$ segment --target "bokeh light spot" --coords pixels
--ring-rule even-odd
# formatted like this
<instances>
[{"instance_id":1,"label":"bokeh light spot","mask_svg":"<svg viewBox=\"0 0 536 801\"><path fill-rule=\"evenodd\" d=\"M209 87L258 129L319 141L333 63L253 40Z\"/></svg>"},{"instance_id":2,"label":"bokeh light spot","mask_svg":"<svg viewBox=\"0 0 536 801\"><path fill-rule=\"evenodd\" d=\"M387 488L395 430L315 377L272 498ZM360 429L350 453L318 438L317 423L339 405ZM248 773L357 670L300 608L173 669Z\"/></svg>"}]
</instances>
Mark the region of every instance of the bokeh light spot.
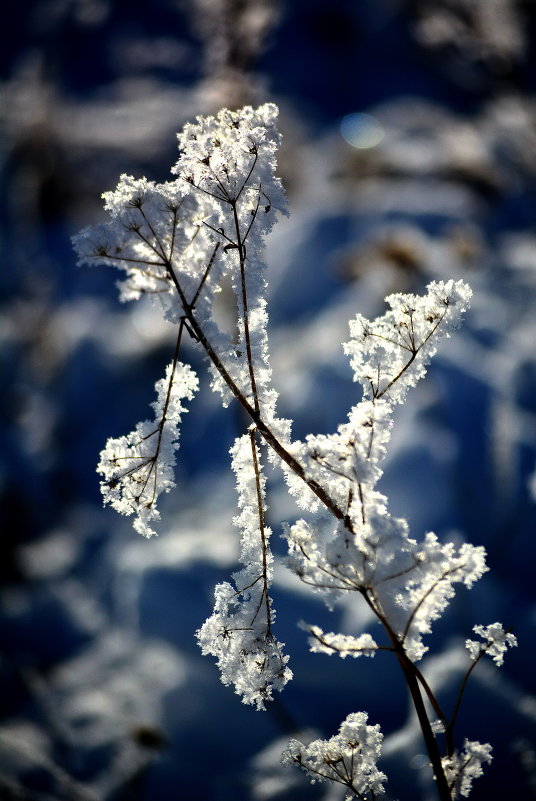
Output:
<instances>
[{"instance_id":1,"label":"bokeh light spot","mask_svg":"<svg viewBox=\"0 0 536 801\"><path fill-rule=\"evenodd\" d=\"M340 132L344 139L352 146L358 149L368 149L374 147L380 143L385 135L385 130L379 121L372 115L365 113L352 113L343 117L340 124Z\"/></svg>"}]
</instances>

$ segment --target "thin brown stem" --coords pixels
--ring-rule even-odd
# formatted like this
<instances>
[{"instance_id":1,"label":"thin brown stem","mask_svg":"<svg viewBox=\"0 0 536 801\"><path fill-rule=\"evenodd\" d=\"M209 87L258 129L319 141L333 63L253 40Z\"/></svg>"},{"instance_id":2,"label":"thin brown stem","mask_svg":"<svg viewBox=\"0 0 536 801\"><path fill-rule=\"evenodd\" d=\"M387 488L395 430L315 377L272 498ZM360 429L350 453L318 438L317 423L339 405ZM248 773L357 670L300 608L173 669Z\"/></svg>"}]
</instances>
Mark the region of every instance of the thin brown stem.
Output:
<instances>
[{"instance_id":1,"label":"thin brown stem","mask_svg":"<svg viewBox=\"0 0 536 801\"><path fill-rule=\"evenodd\" d=\"M137 226L131 230L152 250L159 259L162 259L162 266L165 266L169 261L166 257L162 249L157 249L151 242L141 231L141 226ZM157 241L160 246L159 239Z\"/></svg>"},{"instance_id":2,"label":"thin brown stem","mask_svg":"<svg viewBox=\"0 0 536 801\"><path fill-rule=\"evenodd\" d=\"M444 571L433 583L415 605L408 619L404 628L402 641L404 642L414 621L418 611L429 596L448 576L450 574L459 569L456 567L454 568L450 568Z\"/></svg>"},{"instance_id":3,"label":"thin brown stem","mask_svg":"<svg viewBox=\"0 0 536 801\"><path fill-rule=\"evenodd\" d=\"M447 752L450 757L454 752L453 732L458 716L464 692L470 676L487 649L483 648L476 659L472 663L467 670L463 678L459 688L452 716L446 727L446 736Z\"/></svg>"},{"instance_id":4,"label":"thin brown stem","mask_svg":"<svg viewBox=\"0 0 536 801\"><path fill-rule=\"evenodd\" d=\"M244 335L250 380L255 412L259 415L260 409L253 360L249 322L248 298L247 293L245 266L246 259L245 246L241 236L240 227L238 218L236 202L232 204L233 217L238 247L242 303Z\"/></svg>"},{"instance_id":5,"label":"thin brown stem","mask_svg":"<svg viewBox=\"0 0 536 801\"><path fill-rule=\"evenodd\" d=\"M174 254L176 237L177 221L179 207L173 207L171 211L172 215L172 233L169 254L169 260L172 261Z\"/></svg>"},{"instance_id":6,"label":"thin brown stem","mask_svg":"<svg viewBox=\"0 0 536 801\"><path fill-rule=\"evenodd\" d=\"M423 737L436 781L436 785L441 801L452 801L451 793L446 778L437 742L431 727L419 686L414 670L414 666L406 655L401 645L397 653L400 665L416 711Z\"/></svg>"},{"instance_id":7,"label":"thin brown stem","mask_svg":"<svg viewBox=\"0 0 536 801\"><path fill-rule=\"evenodd\" d=\"M156 242L159 246L160 251L160 255L163 260L166 260L166 258L163 245L160 241L156 232L152 224L148 218L143 210L141 204L139 207L139 211L142 217L145 221Z\"/></svg>"},{"instance_id":8,"label":"thin brown stem","mask_svg":"<svg viewBox=\"0 0 536 801\"><path fill-rule=\"evenodd\" d=\"M232 200L231 196L226 186L224 185L215 171L209 163L208 166L211 173L219 188L227 201L227 202L231 202Z\"/></svg>"},{"instance_id":9,"label":"thin brown stem","mask_svg":"<svg viewBox=\"0 0 536 801\"><path fill-rule=\"evenodd\" d=\"M146 505L151 506L154 501L156 495L158 464L164 428L166 421L174 379L174 375L178 359L183 330L185 323L184 318L180 322L166 395L161 418L156 429L140 439L140 443L149 439L157 433L157 439L154 453L150 456L135 456L115 457L115 462L125 459L146 459L142 463L133 466L111 481L115 482L128 476L138 474L145 468L149 468L144 478L133 479L142 485L136 498L138 503L146 490L150 480L153 475L153 490L152 497Z\"/></svg>"},{"instance_id":10,"label":"thin brown stem","mask_svg":"<svg viewBox=\"0 0 536 801\"><path fill-rule=\"evenodd\" d=\"M207 279L209 272L214 262L221 243L217 242L214 249L208 264L203 275L199 285L191 302L191 307L194 308L204 285Z\"/></svg>"},{"instance_id":11,"label":"thin brown stem","mask_svg":"<svg viewBox=\"0 0 536 801\"><path fill-rule=\"evenodd\" d=\"M383 626L392 644L395 651L418 718L421 730L436 781L437 790L441 801L452 801L450 790L445 775L437 742L430 724L420 689L416 668L405 652L404 646L382 612L377 603L372 600L367 590L363 589L361 593L367 604L376 615Z\"/></svg>"},{"instance_id":12,"label":"thin brown stem","mask_svg":"<svg viewBox=\"0 0 536 801\"><path fill-rule=\"evenodd\" d=\"M252 150L254 157L252 164L247 176L244 181L236 197L234 202L238 201L244 189L248 183L251 176L256 165L258 158L258 150L256 144L252 145Z\"/></svg>"},{"instance_id":13,"label":"thin brown stem","mask_svg":"<svg viewBox=\"0 0 536 801\"><path fill-rule=\"evenodd\" d=\"M165 267L165 263L161 261L156 262L143 259L139 258L134 258L122 256L116 254L104 253L94 253L91 257L100 259L107 258L113 261L122 261L134 264L138 264L142 265L153 266ZM164 278L159 280L165 280Z\"/></svg>"},{"instance_id":14,"label":"thin brown stem","mask_svg":"<svg viewBox=\"0 0 536 801\"><path fill-rule=\"evenodd\" d=\"M311 490L334 516L341 521L345 521L345 514L336 503L317 482L306 477L304 468L279 441L276 436L254 408L232 378L204 333L184 295L177 278L170 264L170 274L179 294L186 317L197 339L201 345L233 395L256 426L259 433L281 459Z\"/></svg>"},{"instance_id":15,"label":"thin brown stem","mask_svg":"<svg viewBox=\"0 0 536 801\"><path fill-rule=\"evenodd\" d=\"M214 233L226 240L231 245L234 247L238 247L234 240L229 237L225 233L223 228L216 228L208 223L204 219L202 222L203 225Z\"/></svg>"},{"instance_id":16,"label":"thin brown stem","mask_svg":"<svg viewBox=\"0 0 536 801\"><path fill-rule=\"evenodd\" d=\"M216 194L205 189L199 185L194 183L193 178L192 180L184 179L187 183L195 189L220 202L229 203L231 202L228 196L226 197Z\"/></svg>"},{"instance_id":17,"label":"thin brown stem","mask_svg":"<svg viewBox=\"0 0 536 801\"><path fill-rule=\"evenodd\" d=\"M258 211L260 204L261 191L262 191L261 185L259 185L257 200L255 208L251 211L251 219L247 229L244 235L243 239L244 243L247 239L253 225L257 216Z\"/></svg>"},{"instance_id":18,"label":"thin brown stem","mask_svg":"<svg viewBox=\"0 0 536 801\"><path fill-rule=\"evenodd\" d=\"M170 374L170 378L167 390L161 421L159 425L158 437L155 456L155 461L158 457L160 450L164 427L170 402L172 389L174 381L174 376L179 354L184 324L184 319L181 319L177 338L175 348Z\"/></svg>"},{"instance_id":19,"label":"thin brown stem","mask_svg":"<svg viewBox=\"0 0 536 801\"><path fill-rule=\"evenodd\" d=\"M413 351L409 359L406 364L402 367L398 373L380 392L379 390L379 378L378 381L378 390L374 392L375 399L379 399L396 383L409 368L413 362L416 357L418 351Z\"/></svg>"},{"instance_id":20,"label":"thin brown stem","mask_svg":"<svg viewBox=\"0 0 536 801\"><path fill-rule=\"evenodd\" d=\"M375 399L378 399L382 397L402 376L409 368L422 348L429 340L433 335L445 317L446 311L445 311L423 340L418 346L414 346L411 353L411 356L405 365L400 370L396 376L392 379L389 382L381 391L373 392ZM411 325L412 323L412 319L410 314ZM378 383L378 391L379 389L379 381Z\"/></svg>"},{"instance_id":21,"label":"thin brown stem","mask_svg":"<svg viewBox=\"0 0 536 801\"><path fill-rule=\"evenodd\" d=\"M421 684L432 707L439 720L443 723L446 729L447 727L447 722L446 717L439 703L426 679L418 667L412 662L415 675Z\"/></svg>"},{"instance_id":22,"label":"thin brown stem","mask_svg":"<svg viewBox=\"0 0 536 801\"><path fill-rule=\"evenodd\" d=\"M263 499L262 492L260 469L257 452L257 446L254 430L250 430L249 434L251 446L253 467L254 467L258 514L259 522L259 532L261 537L262 557L262 569L263 591L266 613L266 632L268 637L271 636L271 610L270 599L268 591L268 573L267 554L268 546L266 536Z\"/></svg>"},{"instance_id":23,"label":"thin brown stem","mask_svg":"<svg viewBox=\"0 0 536 801\"><path fill-rule=\"evenodd\" d=\"M404 343L390 338L384 335L368 330L368 336L372 336L376 338L381 339L394 345L410 352L413 350L413 347Z\"/></svg>"}]
</instances>

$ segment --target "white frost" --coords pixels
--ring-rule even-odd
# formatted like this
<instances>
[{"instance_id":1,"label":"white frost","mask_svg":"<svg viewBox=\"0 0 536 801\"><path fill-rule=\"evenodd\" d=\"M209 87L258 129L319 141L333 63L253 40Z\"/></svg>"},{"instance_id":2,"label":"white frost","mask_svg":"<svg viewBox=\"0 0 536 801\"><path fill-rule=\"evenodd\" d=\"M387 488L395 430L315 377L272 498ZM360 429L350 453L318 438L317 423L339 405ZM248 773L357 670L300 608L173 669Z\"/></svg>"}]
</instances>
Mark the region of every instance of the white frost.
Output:
<instances>
[{"instance_id":1,"label":"white frost","mask_svg":"<svg viewBox=\"0 0 536 801\"><path fill-rule=\"evenodd\" d=\"M174 367L172 362L167 368L165 377L156 383L157 399L153 404L155 419L138 423L134 431L118 438L110 438L101 454L97 470L103 477L101 488L105 502L124 515L135 515L134 528L145 537L150 537L156 532L148 525L161 517L155 503L162 492L169 492L175 485L173 468L175 463L175 453L178 448L179 428L182 414L187 411L182 400L191 400L198 387L198 380L193 370L187 365L179 363Z\"/></svg>"},{"instance_id":2,"label":"white frost","mask_svg":"<svg viewBox=\"0 0 536 801\"><path fill-rule=\"evenodd\" d=\"M359 712L350 714L341 725L338 734L327 740L316 739L307 746L295 739L290 741L287 749L283 755L283 764L297 764L307 773L312 782L330 780L344 785L350 791L346 798L352 798L356 795L361 798L377 798L383 795L383 783L386 779L385 774L378 770L376 763L380 755L383 737L378 725L372 726L367 724L367 713Z\"/></svg>"},{"instance_id":3,"label":"white frost","mask_svg":"<svg viewBox=\"0 0 536 801\"><path fill-rule=\"evenodd\" d=\"M511 633L505 631L501 623L497 622L486 627L479 625L473 626L473 631L482 638L483 642L478 642L473 640L467 639L465 644L473 660L476 660L484 653L491 657L497 666L501 666L504 660L504 656L508 648L517 646L517 638Z\"/></svg>"}]
</instances>

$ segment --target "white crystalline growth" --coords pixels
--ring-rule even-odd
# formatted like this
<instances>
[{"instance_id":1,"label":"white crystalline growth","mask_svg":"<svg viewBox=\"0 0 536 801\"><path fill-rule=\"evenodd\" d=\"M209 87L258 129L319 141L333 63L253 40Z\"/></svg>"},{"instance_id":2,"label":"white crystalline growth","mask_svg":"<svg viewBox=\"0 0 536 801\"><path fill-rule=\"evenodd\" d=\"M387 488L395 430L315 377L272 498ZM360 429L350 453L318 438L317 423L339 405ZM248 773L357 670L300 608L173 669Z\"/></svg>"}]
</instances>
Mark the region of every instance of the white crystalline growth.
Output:
<instances>
[{"instance_id":1,"label":"white crystalline growth","mask_svg":"<svg viewBox=\"0 0 536 801\"><path fill-rule=\"evenodd\" d=\"M422 638L441 615L455 592L454 584L461 583L470 588L487 569L484 548L465 544L458 549L451 543L441 543L431 531L421 541L411 538L406 520L390 516L387 498L374 488L380 477L390 435L393 407L404 400L407 392L424 374L439 340L448 337L468 305L472 290L461 281L430 282L425 295L395 294L386 299L392 309L372 322L359 315L350 324L352 340L344 345L355 372L354 378L362 384L365 397L351 409L348 421L332 435L308 436L303 443L293 443L293 453L303 466L307 479L323 490L335 508L335 522L322 512L314 519L303 519L286 528L285 535L289 543L289 567L306 583L318 589L330 606L341 594L349 592L366 593L371 603L385 618L412 660L419 660L427 650ZM349 652L342 640L338 643L345 653L361 653L354 642ZM316 650L326 645L317 639Z\"/></svg>"},{"instance_id":2,"label":"white crystalline growth","mask_svg":"<svg viewBox=\"0 0 536 801\"><path fill-rule=\"evenodd\" d=\"M360 656L366 656L370 657L374 656L378 649L377 645L370 634L364 633L357 637L340 633L325 633L320 627L313 625L301 624L301 628L309 632L311 636L309 642L311 652L318 653L325 653L329 655L336 653L342 658L349 656L356 658Z\"/></svg>"},{"instance_id":3,"label":"white crystalline growth","mask_svg":"<svg viewBox=\"0 0 536 801\"><path fill-rule=\"evenodd\" d=\"M196 122L187 124L178 136L180 156L173 170L177 179L161 184L123 174L115 190L103 194L109 222L85 228L72 239L80 264L114 266L125 276L119 283L121 300L130 301L146 295L161 304L166 319L178 324L184 311L194 313L197 323L235 384L252 404L256 399L266 418L273 417L277 395L271 386L271 371L268 354L264 241L276 221L277 213L286 213L286 200L281 182L275 173L280 136L276 124L278 108L268 102L256 109L248 106L235 111L224 109L214 116L198 117ZM230 278L238 306L237 327L232 336L220 329L213 315L213 303L226 273ZM214 364L209 363L214 388L220 392L226 405L234 394ZM255 367L256 393L250 385L249 358ZM249 331L246 338L245 326L246 317Z\"/></svg>"},{"instance_id":4,"label":"white crystalline growth","mask_svg":"<svg viewBox=\"0 0 536 801\"><path fill-rule=\"evenodd\" d=\"M501 666L504 660L504 656L508 648L517 646L517 638L511 633L505 631L501 623L497 622L487 626L477 625L473 627L473 631L482 638L483 642L467 639L465 644L470 653L472 659L477 660L481 654L485 653L493 659L497 666Z\"/></svg>"},{"instance_id":5,"label":"white crystalline growth","mask_svg":"<svg viewBox=\"0 0 536 801\"><path fill-rule=\"evenodd\" d=\"M469 796L473 781L483 774L482 766L485 762L489 763L493 760L491 754L492 748L490 744L482 744L476 741L470 741L466 739L462 753L455 752L453 756L443 758L442 762L448 784L451 791L453 801L460 795L465 797Z\"/></svg>"},{"instance_id":6,"label":"white crystalline growth","mask_svg":"<svg viewBox=\"0 0 536 801\"><path fill-rule=\"evenodd\" d=\"M224 685L234 685L236 693L242 697L243 702L264 710L266 701L273 700L273 690L281 690L293 675L287 664L289 657L283 654L283 644L278 641L272 630L275 615L269 593L272 580L273 557L269 548L270 530L264 524L264 491L265 479L261 473L258 448L249 433L237 439L231 451L237 482L240 514L233 521L241 530L241 561L244 567L232 575L234 583L224 582L216 586L214 611L196 634L203 653L216 657Z\"/></svg>"},{"instance_id":7,"label":"white crystalline growth","mask_svg":"<svg viewBox=\"0 0 536 801\"><path fill-rule=\"evenodd\" d=\"M331 781L339 783L348 788L347 799L352 799L356 796L361 799L377 799L383 795L383 783L386 779L385 774L378 769L376 764L380 755L383 736L378 725L372 726L367 724L368 716L363 712L350 714L341 725L338 734L327 740L316 739L307 746L295 739L290 741L287 749L283 754L283 764L297 764L306 772L313 783L317 781Z\"/></svg>"},{"instance_id":8,"label":"white crystalline growth","mask_svg":"<svg viewBox=\"0 0 536 801\"><path fill-rule=\"evenodd\" d=\"M256 109L249 106L233 111L224 108L214 116L199 116L194 123L187 124L178 136L180 156L173 170L183 191L195 200L203 210L200 232L219 248L217 258L222 264L222 270L228 274L236 297L238 324L234 341L228 340L224 351L218 342L218 353L225 363L226 368L250 403L255 403L248 367L249 358L254 366L257 399L266 419L273 417L276 395L271 386L271 372L268 353L264 240L276 221L276 212L286 214L286 201L281 181L276 175L276 154L281 138L276 126L278 107L268 102ZM213 388L220 392L226 404L231 400L232 394L216 368L212 365ZM211 341L215 340L214 320L208 317L204 321L205 331Z\"/></svg>"},{"instance_id":9,"label":"white crystalline growth","mask_svg":"<svg viewBox=\"0 0 536 801\"><path fill-rule=\"evenodd\" d=\"M362 384L365 398L378 398L383 397L391 403L403 403L408 388L416 384L425 374L427 365L435 353L439 339L447 337L459 324L462 315L469 305L472 291L463 281L431 282L427 288L427 294L423 296L397 293L389 296L385 299L392 309L372 322L359 314L350 323L351 340L344 345L345 352L350 356L352 366L355 372L354 379Z\"/></svg>"},{"instance_id":10,"label":"white crystalline growth","mask_svg":"<svg viewBox=\"0 0 536 801\"><path fill-rule=\"evenodd\" d=\"M175 453L178 448L179 428L182 413L188 411L182 403L184 399L191 400L198 387L198 380L195 373L189 366L179 362L174 366L172 362L167 368L165 377L156 383L157 400L152 404L156 419L138 423L134 431L125 436L109 439L101 454L97 470L103 477L101 485L104 501L120 513L128 516L135 515L134 528L148 539L156 532L148 525L161 517L155 503L162 492L168 492L175 486L174 475Z\"/></svg>"}]
</instances>

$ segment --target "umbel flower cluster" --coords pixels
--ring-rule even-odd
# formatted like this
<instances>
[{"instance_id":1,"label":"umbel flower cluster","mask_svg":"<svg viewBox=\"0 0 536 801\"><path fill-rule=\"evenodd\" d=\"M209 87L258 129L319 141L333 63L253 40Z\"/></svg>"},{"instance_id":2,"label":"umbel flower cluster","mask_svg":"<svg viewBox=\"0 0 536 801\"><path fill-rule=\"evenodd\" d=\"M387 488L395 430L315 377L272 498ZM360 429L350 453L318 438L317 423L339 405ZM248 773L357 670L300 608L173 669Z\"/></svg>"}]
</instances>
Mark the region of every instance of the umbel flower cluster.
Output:
<instances>
[{"instance_id":1,"label":"umbel flower cluster","mask_svg":"<svg viewBox=\"0 0 536 801\"><path fill-rule=\"evenodd\" d=\"M328 740L315 740L307 746L296 740L291 740L283 756L283 762L289 764L297 764L311 777L312 781L330 781L342 784L350 791L349 798L356 796L360 798L371 796L381 796L383 792L383 781L387 780L385 774L378 770L376 764L381 752L382 735L378 725L373 726L367 725L368 714L361 712L350 714L340 726L339 733Z\"/></svg>"},{"instance_id":2,"label":"umbel flower cluster","mask_svg":"<svg viewBox=\"0 0 536 801\"><path fill-rule=\"evenodd\" d=\"M506 648L516 644L515 637L498 623L474 628L483 643L467 639L470 660L452 714L445 713L417 664L428 648L423 639L454 595L456 583L471 587L486 570L484 548L442 542L431 532L419 540L410 536L406 521L390 516L387 499L377 488L390 436L394 409L423 375L441 339L451 335L468 306L472 291L461 281L431 282L424 297L399 293L386 298L390 310L373 322L358 314L350 323L350 340L343 346L363 395L334 434L292 439L291 422L278 417L268 353L264 243L278 213L286 213L286 200L274 167L279 138L276 126L277 107L269 103L257 109L223 110L215 117L200 117L179 134L180 157L173 170L177 179L163 185L123 175L116 190L103 195L110 222L84 230L74 239L80 263L113 265L124 273L119 286L122 300L134 300L147 293L160 304L166 318L177 326L176 351L163 379L156 384L155 421L140 423L130 435L108 440L98 467L104 499L118 511L135 517L134 527L147 538L154 533L151 524L159 518L157 499L174 486L173 468L184 401L193 399L198 377L179 358L183 335L189 335L205 355L213 386L226 406L234 398L249 418L249 426L230 449L237 484L239 513L234 521L240 532L240 567L230 581L216 586L214 611L197 633L202 652L216 657L224 684L232 685L243 701L260 709L293 677L276 633L275 613L270 593L273 567L269 528L265 525L266 493L263 458L282 469L291 494L306 514L283 531L289 546L288 566L302 581L323 595L329 606L348 593L367 606L380 624L381 636L327 633L314 624L301 624L309 633L311 650L347 657L373 656L379 651L391 652L397 658L413 703L442 801L468 794L472 782L491 758L491 746L466 740L463 751L456 749L455 726L466 680L484 653L501 665ZM376 767L383 741L377 725L368 725L365 712L350 713L335 737L306 745L291 740L283 761L298 764L312 779L342 783L351 798L376 799L383 793L384 774ZM229 276L237 301L235 335L224 333L214 319L213 306L224 276Z\"/></svg>"}]
</instances>

